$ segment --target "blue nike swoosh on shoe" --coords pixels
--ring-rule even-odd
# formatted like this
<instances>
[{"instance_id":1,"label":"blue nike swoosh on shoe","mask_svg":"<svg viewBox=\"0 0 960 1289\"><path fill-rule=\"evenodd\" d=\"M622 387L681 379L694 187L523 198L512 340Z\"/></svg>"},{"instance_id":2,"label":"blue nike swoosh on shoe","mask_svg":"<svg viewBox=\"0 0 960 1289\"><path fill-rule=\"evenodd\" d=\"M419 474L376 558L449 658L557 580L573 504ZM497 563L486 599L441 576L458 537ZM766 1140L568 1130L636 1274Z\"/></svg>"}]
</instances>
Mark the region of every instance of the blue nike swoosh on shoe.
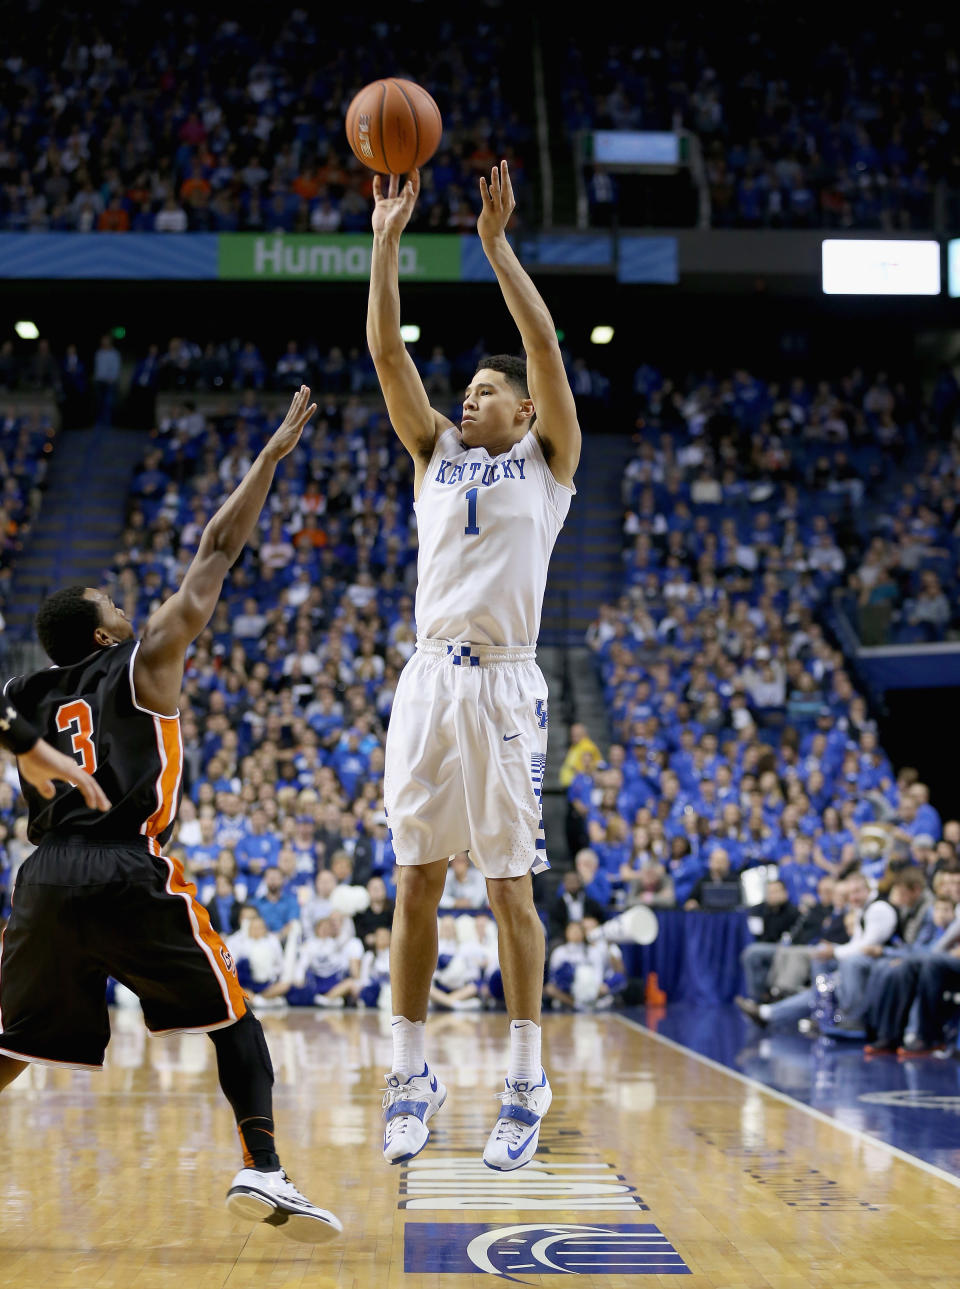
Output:
<instances>
[{"instance_id":1,"label":"blue nike swoosh on shoe","mask_svg":"<svg viewBox=\"0 0 960 1289\"><path fill-rule=\"evenodd\" d=\"M432 1076L430 1085L431 1091L436 1092L438 1087L438 1083L436 1077Z\"/></svg>"},{"instance_id":2,"label":"blue nike swoosh on shoe","mask_svg":"<svg viewBox=\"0 0 960 1289\"><path fill-rule=\"evenodd\" d=\"M508 736L503 736L503 741L511 741L511 740L521 736L522 734L518 733Z\"/></svg>"},{"instance_id":3,"label":"blue nike swoosh on shoe","mask_svg":"<svg viewBox=\"0 0 960 1289\"><path fill-rule=\"evenodd\" d=\"M514 1160L518 1158L526 1148L537 1133L539 1129L539 1123L528 1136L515 1150L507 1146L507 1152L509 1157Z\"/></svg>"}]
</instances>

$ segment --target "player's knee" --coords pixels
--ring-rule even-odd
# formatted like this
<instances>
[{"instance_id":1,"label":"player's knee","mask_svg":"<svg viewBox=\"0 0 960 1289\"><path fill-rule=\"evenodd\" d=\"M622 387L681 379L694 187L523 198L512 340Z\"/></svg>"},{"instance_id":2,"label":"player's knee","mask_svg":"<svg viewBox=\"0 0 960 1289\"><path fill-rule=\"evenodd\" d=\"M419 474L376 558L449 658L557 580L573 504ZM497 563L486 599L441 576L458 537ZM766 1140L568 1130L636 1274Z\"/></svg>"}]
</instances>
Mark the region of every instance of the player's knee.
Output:
<instances>
[{"instance_id":1,"label":"player's knee","mask_svg":"<svg viewBox=\"0 0 960 1289\"><path fill-rule=\"evenodd\" d=\"M258 1018L250 1010L236 1023L219 1030L211 1031L210 1036L218 1053L219 1063L239 1068L253 1064L259 1064L267 1075L272 1086L274 1079L274 1070L262 1026Z\"/></svg>"},{"instance_id":2,"label":"player's knee","mask_svg":"<svg viewBox=\"0 0 960 1289\"><path fill-rule=\"evenodd\" d=\"M529 875L513 878L488 878L486 883L489 903L496 918L511 918L524 917L535 911L531 881Z\"/></svg>"},{"instance_id":3,"label":"player's knee","mask_svg":"<svg viewBox=\"0 0 960 1289\"><path fill-rule=\"evenodd\" d=\"M447 862L443 861L422 865L412 865L401 867L397 887L397 905L411 903L421 908L432 903L434 907L438 906L445 886Z\"/></svg>"}]
</instances>

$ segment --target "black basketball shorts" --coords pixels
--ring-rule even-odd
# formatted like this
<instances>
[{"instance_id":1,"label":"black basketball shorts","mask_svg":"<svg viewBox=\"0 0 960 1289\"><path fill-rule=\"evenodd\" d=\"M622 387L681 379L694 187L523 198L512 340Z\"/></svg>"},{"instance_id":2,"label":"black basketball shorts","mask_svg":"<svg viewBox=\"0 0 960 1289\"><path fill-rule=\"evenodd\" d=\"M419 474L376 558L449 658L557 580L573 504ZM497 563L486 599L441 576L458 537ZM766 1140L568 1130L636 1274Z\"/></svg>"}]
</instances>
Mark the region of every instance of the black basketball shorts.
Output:
<instances>
[{"instance_id":1,"label":"black basketball shorts","mask_svg":"<svg viewBox=\"0 0 960 1289\"><path fill-rule=\"evenodd\" d=\"M89 843L75 834L45 839L19 870L0 956L0 1053L19 1059L82 1068L100 1068L110 1033L105 993L109 975L139 996L148 1028L154 1034L207 1031L231 1024L245 1014L246 1004L233 961L177 860L161 855L157 843L150 838L122 843Z\"/></svg>"}]
</instances>

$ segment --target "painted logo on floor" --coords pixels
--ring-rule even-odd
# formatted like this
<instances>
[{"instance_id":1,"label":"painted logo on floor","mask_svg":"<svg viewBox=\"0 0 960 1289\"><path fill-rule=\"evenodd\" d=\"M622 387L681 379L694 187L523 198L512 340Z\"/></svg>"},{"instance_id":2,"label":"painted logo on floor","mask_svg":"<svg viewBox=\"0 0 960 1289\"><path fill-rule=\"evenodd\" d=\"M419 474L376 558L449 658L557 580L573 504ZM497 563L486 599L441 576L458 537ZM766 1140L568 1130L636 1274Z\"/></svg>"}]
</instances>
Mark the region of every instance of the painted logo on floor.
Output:
<instances>
[{"instance_id":1,"label":"painted logo on floor","mask_svg":"<svg viewBox=\"0 0 960 1289\"><path fill-rule=\"evenodd\" d=\"M531 1283L522 1279L522 1274L560 1273L593 1277L632 1274L692 1274L677 1252L654 1224L576 1224L560 1223L504 1226L470 1223L431 1223L411 1222L404 1227L404 1270L408 1273L474 1273L478 1271L519 1283Z\"/></svg>"},{"instance_id":2,"label":"painted logo on floor","mask_svg":"<svg viewBox=\"0 0 960 1289\"><path fill-rule=\"evenodd\" d=\"M634 1212L648 1208L632 1185L607 1162L536 1160L523 1169L507 1172L494 1171L485 1166L478 1156L418 1157L402 1166L398 1207L407 1210L497 1210L506 1212L583 1209L623 1210Z\"/></svg>"}]
</instances>

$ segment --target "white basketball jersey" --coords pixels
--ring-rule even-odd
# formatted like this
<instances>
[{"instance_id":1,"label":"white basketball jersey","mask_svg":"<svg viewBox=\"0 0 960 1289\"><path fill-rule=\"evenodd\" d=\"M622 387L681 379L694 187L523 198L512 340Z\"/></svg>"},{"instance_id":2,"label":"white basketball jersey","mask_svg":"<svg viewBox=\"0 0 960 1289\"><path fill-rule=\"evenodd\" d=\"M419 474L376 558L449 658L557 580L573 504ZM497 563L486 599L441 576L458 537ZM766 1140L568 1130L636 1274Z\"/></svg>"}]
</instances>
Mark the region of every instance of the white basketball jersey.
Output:
<instances>
[{"instance_id":1,"label":"white basketball jersey","mask_svg":"<svg viewBox=\"0 0 960 1289\"><path fill-rule=\"evenodd\" d=\"M418 581L415 611L417 633L426 637L500 646L535 645L538 638L549 559L575 491L556 482L533 429L507 452L492 458L483 447L465 448L458 429L453 426L439 437L415 506L419 536Z\"/></svg>"}]
</instances>

